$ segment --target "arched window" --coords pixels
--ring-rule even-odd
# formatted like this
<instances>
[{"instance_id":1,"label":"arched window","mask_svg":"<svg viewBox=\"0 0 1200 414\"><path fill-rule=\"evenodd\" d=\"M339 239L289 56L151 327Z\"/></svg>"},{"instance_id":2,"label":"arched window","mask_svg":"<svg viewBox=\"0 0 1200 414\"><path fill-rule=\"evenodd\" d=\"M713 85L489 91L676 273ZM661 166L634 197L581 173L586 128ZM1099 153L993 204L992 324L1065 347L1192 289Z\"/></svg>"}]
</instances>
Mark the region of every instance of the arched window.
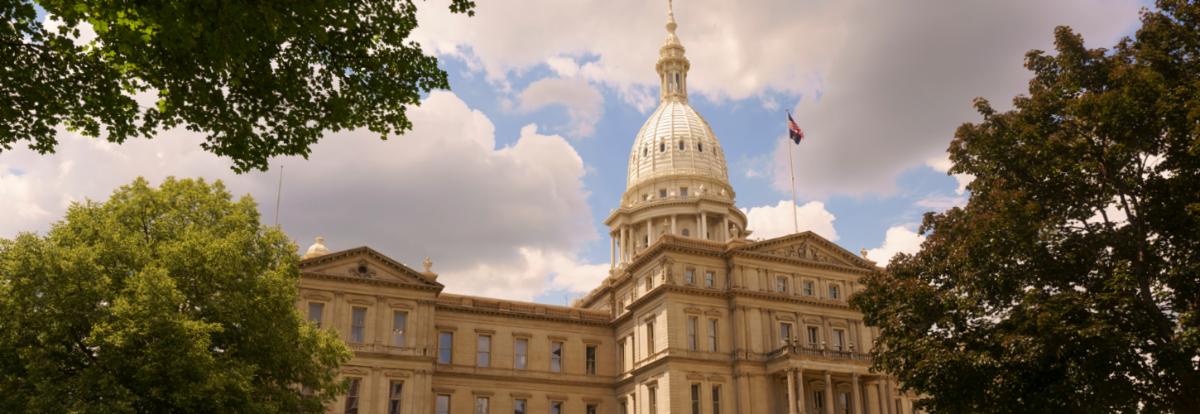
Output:
<instances>
[{"instance_id":1,"label":"arched window","mask_svg":"<svg viewBox=\"0 0 1200 414\"><path fill-rule=\"evenodd\" d=\"M648 148L643 148L643 156L649 155L648 154Z\"/></svg>"}]
</instances>

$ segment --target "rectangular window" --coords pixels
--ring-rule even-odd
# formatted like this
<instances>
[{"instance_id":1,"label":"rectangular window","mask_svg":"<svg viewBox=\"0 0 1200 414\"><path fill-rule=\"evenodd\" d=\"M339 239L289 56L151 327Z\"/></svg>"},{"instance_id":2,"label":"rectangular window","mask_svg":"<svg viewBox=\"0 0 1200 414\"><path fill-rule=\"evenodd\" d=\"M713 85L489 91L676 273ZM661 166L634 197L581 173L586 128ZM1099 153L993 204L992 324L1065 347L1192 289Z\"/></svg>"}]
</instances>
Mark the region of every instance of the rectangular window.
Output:
<instances>
[{"instance_id":1,"label":"rectangular window","mask_svg":"<svg viewBox=\"0 0 1200 414\"><path fill-rule=\"evenodd\" d=\"M348 378L349 386L346 397L344 411L345 414L357 414L359 409L359 402L361 379L359 378Z\"/></svg>"},{"instance_id":2,"label":"rectangular window","mask_svg":"<svg viewBox=\"0 0 1200 414\"><path fill-rule=\"evenodd\" d=\"M489 405L490 401L488 397L477 396L475 400L475 414L488 414L490 410Z\"/></svg>"},{"instance_id":3,"label":"rectangular window","mask_svg":"<svg viewBox=\"0 0 1200 414\"><path fill-rule=\"evenodd\" d=\"M402 400L403 382L399 381L391 381L389 389L389 403L388 414L400 414L402 409Z\"/></svg>"},{"instance_id":4,"label":"rectangular window","mask_svg":"<svg viewBox=\"0 0 1200 414\"><path fill-rule=\"evenodd\" d=\"M654 330L654 322L647 322L646 325L647 335L646 333L647 342L647 356L653 355L655 351Z\"/></svg>"},{"instance_id":5,"label":"rectangular window","mask_svg":"<svg viewBox=\"0 0 1200 414\"><path fill-rule=\"evenodd\" d=\"M659 197L662 198L667 198L667 190L665 189L660 189L659 192Z\"/></svg>"},{"instance_id":6,"label":"rectangular window","mask_svg":"<svg viewBox=\"0 0 1200 414\"><path fill-rule=\"evenodd\" d=\"M452 364L453 337L453 332L439 332L438 349L438 363L443 364Z\"/></svg>"},{"instance_id":7,"label":"rectangular window","mask_svg":"<svg viewBox=\"0 0 1200 414\"><path fill-rule=\"evenodd\" d=\"M406 345L405 336L407 321L407 312L400 311L396 311L393 316L392 339L392 345L398 347L403 347Z\"/></svg>"},{"instance_id":8,"label":"rectangular window","mask_svg":"<svg viewBox=\"0 0 1200 414\"><path fill-rule=\"evenodd\" d=\"M693 383L690 388L691 404L691 414L700 414L701 412L700 389L701 385L697 383Z\"/></svg>"},{"instance_id":9,"label":"rectangular window","mask_svg":"<svg viewBox=\"0 0 1200 414\"><path fill-rule=\"evenodd\" d=\"M309 302L308 307L308 320L316 325L317 328L320 328L322 324L324 305L324 303L318 302Z\"/></svg>"},{"instance_id":10,"label":"rectangular window","mask_svg":"<svg viewBox=\"0 0 1200 414\"><path fill-rule=\"evenodd\" d=\"M596 345L588 345L585 350L586 372L589 375L596 375Z\"/></svg>"},{"instance_id":11,"label":"rectangular window","mask_svg":"<svg viewBox=\"0 0 1200 414\"><path fill-rule=\"evenodd\" d=\"M810 347L815 347L819 342L819 331L817 327L813 326L807 327L808 341Z\"/></svg>"},{"instance_id":12,"label":"rectangular window","mask_svg":"<svg viewBox=\"0 0 1200 414\"><path fill-rule=\"evenodd\" d=\"M354 307L352 310L351 333L350 341L354 343L363 343L365 340L365 325L367 309L364 307Z\"/></svg>"},{"instance_id":13,"label":"rectangular window","mask_svg":"<svg viewBox=\"0 0 1200 414\"><path fill-rule=\"evenodd\" d=\"M627 401L625 399L621 399L619 403L619 414L629 414Z\"/></svg>"},{"instance_id":14,"label":"rectangular window","mask_svg":"<svg viewBox=\"0 0 1200 414\"><path fill-rule=\"evenodd\" d=\"M435 410L436 414L450 414L450 395L446 394L440 394L436 396Z\"/></svg>"},{"instance_id":15,"label":"rectangular window","mask_svg":"<svg viewBox=\"0 0 1200 414\"><path fill-rule=\"evenodd\" d=\"M657 414L657 391L656 387L648 387L648 414Z\"/></svg>"},{"instance_id":16,"label":"rectangular window","mask_svg":"<svg viewBox=\"0 0 1200 414\"><path fill-rule=\"evenodd\" d=\"M706 271L705 276L704 283L706 288L711 288L715 287L715 272L711 271Z\"/></svg>"},{"instance_id":17,"label":"rectangular window","mask_svg":"<svg viewBox=\"0 0 1200 414\"><path fill-rule=\"evenodd\" d=\"M712 385L711 396L711 401L712 407L711 414L720 414L721 410L721 385Z\"/></svg>"},{"instance_id":18,"label":"rectangular window","mask_svg":"<svg viewBox=\"0 0 1200 414\"><path fill-rule=\"evenodd\" d=\"M830 284L828 287L828 297L831 299L840 299L840 289L838 285L834 284Z\"/></svg>"},{"instance_id":19,"label":"rectangular window","mask_svg":"<svg viewBox=\"0 0 1200 414\"><path fill-rule=\"evenodd\" d=\"M803 294L807 296L813 296L815 293L815 285L813 281L803 281Z\"/></svg>"},{"instance_id":20,"label":"rectangular window","mask_svg":"<svg viewBox=\"0 0 1200 414\"><path fill-rule=\"evenodd\" d=\"M785 323L780 323L779 339L783 342L789 341L792 337L792 324L784 322Z\"/></svg>"},{"instance_id":21,"label":"rectangular window","mask_svg":"<svg viewBox=\"0 0 1200 414\"><path fill-rule=\"evenodd\" d=\"M776 291L782 293L787 293L787 277L780 276L776 278Z\"/></svg>"},{"instance_id":22,"label":"rectangular window","mask_svg":"<svg viewBox=\"0 0 1200 414\"><path fill-rule=\"evenodd\" d=\"M597 406L594 404L589 404L587 405L586 406L585 413L588 414L597 414Z\"/></svg>"},{"instance_id":23,"label":"rectangular window","mask_svg":"<svg viewBox=\"0 0 1200 414\"><path fill-rule=\"evenodd\" d=\"M625 342L626 341L622 340L617 343L618 373L622 373L625 372Z\"/></svg>"},{"instance_id":24,"label":"rectangular window","mask_svg":"<svg viewBox=\"0 0 1200 414\"><path fill-rule=\"evenodd\" d=\"M644 280L644 287L647 292L648 292L652 289L653 285L653 278L651 277L646 277Z\"/></svg>"},{"instance_id":25,"label":"rectangular window","mask_svg":"<svg viewBox=\"0 0 1200 414\"><path fill-rule=\"evenodd\" d=\"M562 412L563 402L559 401L551 401L550 406L550 413L553 414L562 414Z\"/></svg>"},{"instance_id":26,"label":"rectangular window","mask_svg":"<svg viewBox=\"0 0 1200 414\"><path fill-rule=\"evenodd\" d=\"M823 409L825 405L824 398L824 392L820 391L815 391L811 394L813 394L813 401L814 407L819 410Z\"/></svg>"},{"instance_id":27,"label":"rectangular window","mask_svg":"<svg viewBox=\"0 0 1200 414\"><path fill-rule=\"evenodd\" d=\"M680 190L680 197L683 198L687 198L688 196L688 188L686 187L681 187ZM680 143L682 146L682 141Z\"/></svg>"},{"instance_id":28,"label":"rectangular window","mask_svg":"<svg viewBox=\"0 0 1200 414\"><path fill-rule=\"evenodd\" d=\"M695 270L690 268L685 269L684 278L686 284L691 285L695 284Z\"/></svg>"},{"instance_id":29,"label":"rectangular window","mask_svg":"<svg viewBox=\"0 0 1200 414\"><path fill-rule=\"evenodd\" d=\"M527 399L515 399L514 402L514 414L527 414Z\"/></svg>"},{"instance_id":30,"label":"rectangular window","mask_svg":"<svg viewBox=\"0 0 1200 414\"><path fill-rule=\"evenodd\" d=\"M561 372L562 370L563 342L556 341L551 343L551 366L550 368L552 372Z\"/></svg>"},{"instance_id":31,"label":"rectangular window","mask_svg":"<svg viewBox=\"0 0 1200 414\"><path fill-rule=\"evenodd\" d=\"M698 348L698 341L697 337L698 323L698 317L689 316L687 322L686 331L687 329L688 349L691 351L696 351Z\"/></svg>"},{"instance_id":32,"label":"rectangular window","mask_svg":"<svg viewBox=\"0 0 1200 414\"><path fill-rule=\"evenodd\" d=\"M718 350L717 344L718 320L716 319L708 319L708 352L717 352Z\"/></svg>"},{"instance_id":33,"label":"rectangular window","mask_svg":"<svg viewBox=\"0 0 1200 414\"><path fill-rule=\"evenodd\" d=\"M516 338L514 345L514 350L515 354L514 359L514 367L517 369L526 369L527 365L528 338Z\"/></svg>"},{"instance_id":34,"label":"rectangular window","mask_svg":"<svg viewBox=\"0 0 1200 414\"><path fill-rule=\"evenodd\" d=\"M834 329L832 332L833 348L838 351L843 351L845 346L845 331L841 329Z\"/></svg>"},{"instance_id":35,"label":"rectangular window","mask_svg":"<svg viewBox=\"0 0 1200 414\"><path fill-rule=\"evenodd\" d=\"M479 335L477 338L477 367L490 367L491 336L486 335Z\"/></svg>"}]
</instances>

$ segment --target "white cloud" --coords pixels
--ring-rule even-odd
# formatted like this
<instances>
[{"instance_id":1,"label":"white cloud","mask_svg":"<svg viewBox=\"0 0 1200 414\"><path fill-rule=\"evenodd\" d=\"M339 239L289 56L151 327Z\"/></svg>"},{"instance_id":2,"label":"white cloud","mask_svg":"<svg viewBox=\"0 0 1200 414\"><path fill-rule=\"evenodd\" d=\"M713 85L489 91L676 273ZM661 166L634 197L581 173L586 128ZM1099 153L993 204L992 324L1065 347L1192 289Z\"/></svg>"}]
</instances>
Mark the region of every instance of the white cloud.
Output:
<instances>
[{"instance_id":1,"label":"white cloud","mask_svg":"<svg viewBox=\"0 0 1200 414\"><path fill-rule=\"evenodd\" d=\"M383 141L371 133L359 131L331 134L314 147L308 161L293 157L274 162L285 166L280 224L305 249L316 234L326 236L329 248L338 250L367 244L398 260L415 264L430 255L448 291L530 300L552 286L572 286L571 281L603 280L607 264L592 266L576 258L587 242L598 237L594 229L583 181L585 165L569 143L559 136L538 134L536 126L525 127L513 145L497 148L493 124L483 113L472 109L450 92L434 92L419 106L408 111L415 127L410 133ZM113 189L142 175L156 184L168 175L225 180L232 193L255 195L266 223L272 223L278 171L232 175L227 162L201 150L197 135L173 129L152 140L132 140L119 146L62 132L57 154L42 156L21 148L0 155L0 210L19 212L0 216L0 237L11 237L19 231L45 231L51 221L60 218L70 200L105 199Z\"/></svg>"},{"instance_id":2,"label":"white cloud","mask_svg":"<svg viewBox=\"0 0 1200 414\"><path fill-rule=\"evenodd\" d=\"M926 160L925 165L936 171L943 173L948 173L949 169L954 165L947 155L943 157L933 158ZM967 186L975 179L975 176L968 174L950 174L957 181L957 187L954 191L960 196L965 194Z\"/></svg>"},{"instance_id":3,"label":"white cloud","mask_svg":"<svg viewBox=\"0 0 1200 414\"><path fill-rule=\"evenodd\" d=\"M789 201L781 200L776 206L769 206L752 207L743 211L747 216L748 222L747 229L753 232L750 236L754 238L767 239L782 236L794 233L798 222L799 231L811 231L831 241L835 241L839 238L832 222L837 218L825 208L824 202L812 201L798 207Z\"/></svg>"},{"instance_id":4,"label":"white cloud","mask_svg":"<svg viewBox=\"0 0 1200 414\"><path fill-rule=\"evenodd\" d=\"M951 196L931 195L931 196L920 199L915 202L916 205L936 212L940 212L955 207L961 207L966 205L967 200L967 196Z\"/></svg>"},{"instance_id":5,"label":"white cloud","mask_svg":"<svg viewBox=\"0 0 1200 414\"><path fill-rule=\"evenodd\" d=\"M85 21L81 21L75 28L79 33L77 37L72 33L68 33L68 37L72 37L75 44L82 46L90 43L98 37L92 25ZM56 16L51 14L47 14L41 23L45 31L58 32L65 23Z\"/></svg>"},{"instance_id":6,"label":"white cloud","mask_svg":"<svg viewBox=\"0 0 1200 414\"><path fill-rule=\"evenodd\" d=\"M867 257L881 265L887 265L897 253L915 253L920 250L920 245L925 241L925 236L921 235L910 229L913 225L892 226L886 231L884 243L880 247L868 250Z\"/></svg>"},{"instance_id":7,"label":"white cloud","mask_svg":"<svg viewBox=\"0 0 1200 414\"><path fill-rule=\"evenodd\" d=\"M566 109L570 125L567 129L570 137L589 137L595 132L595 126L603 115L603 95L584 80L576 78L543 78L532 83L520 93L517 109L523 112L532 112L551 105L559 105Z\"/></svg>"}]
</instances>

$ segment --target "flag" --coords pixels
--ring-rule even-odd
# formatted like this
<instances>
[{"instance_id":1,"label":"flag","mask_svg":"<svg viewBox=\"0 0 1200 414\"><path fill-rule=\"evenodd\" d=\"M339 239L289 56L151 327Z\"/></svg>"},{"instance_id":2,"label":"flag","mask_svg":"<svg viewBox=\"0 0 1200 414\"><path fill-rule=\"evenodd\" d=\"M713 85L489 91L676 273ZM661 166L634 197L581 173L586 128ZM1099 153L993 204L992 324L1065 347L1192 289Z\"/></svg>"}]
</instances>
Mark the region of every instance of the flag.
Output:
<instances>
[{"instance_id":1,"label":"flag","mask_svg":"<svg viewBox=\"0 0 1200 414\"><path fill-rule=\"evenodd\" d=\"M788 115L788 122L789 138L798 144L804 139L804 134L796 122L795 122L790 113Z\"/></svg>"}]
</instances>

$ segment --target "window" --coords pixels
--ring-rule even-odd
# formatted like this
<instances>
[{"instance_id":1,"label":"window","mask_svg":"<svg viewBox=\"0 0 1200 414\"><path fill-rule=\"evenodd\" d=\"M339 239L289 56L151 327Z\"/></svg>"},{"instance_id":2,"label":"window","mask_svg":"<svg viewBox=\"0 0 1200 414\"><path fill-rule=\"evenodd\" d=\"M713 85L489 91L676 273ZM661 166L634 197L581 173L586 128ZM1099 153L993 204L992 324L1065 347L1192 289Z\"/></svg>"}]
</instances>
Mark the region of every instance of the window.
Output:
<instances>
[{"instance_id":1,"label":"window","mask_svg":"<svg viewBox=\"0 0 1200 414\"><path fill-rule=\"evenodd\" d=\"M397 381L391 381L389 389L389 403L388 414L400 414L402 409L402 400L403 382Z\"/></svg>"},{"instance_id":2,"label":"window","mask_svg":"<svg viewBox=\"0 0 1200 414\"><path fill-rule=\"evenodd\" d=\"M655 349L654 338L654 322L646 322L646 328L647 332L646 336L647 340L647 354L648 356L653 354Z\"/></svg>"},{"instance_id":3,"label":"window","mask_svg":"<svg viewBox=\"0 0 1200 414\"><path fill-rule=\"evenodd\" d=\"M711 271L705 271L705 278L704 282L706 288L711 288L715 287L715 272Z\"/></svg>"},{"instance_id":4,"label":"window","mask_svg":"<svg viewBox=\"0 0 1200 414\"><path fill-rule=\"evenodd\" d=\"M344 410L344 414L357 414L358 412L361 380L360 378L349 378L349 388L346 396Z\"/></svg>"},{"instance_id":5,"label":"window","mask_svg":"<svg viewBox=\"0 0 1200 414\"><path fill-rule=\"evenodd\" d=\"M491 336L487 335L479 335L477 338L477 361L476 363L478 367L490 367Z\"/></svg>"},{"instance_id":6,"label":"window","mask_svg":"<svg viewBox=\"0 0 1200 414\"><path fill-rule=\"evenodd\" d=\"M643 156L649 155L648 154L648 147L644 147L643 150Z\"/></svg>"},{"instance_id":7,"label":"window","mask_svg":"<svg viewBox=\"0 0 1200 414\"><path fill-rule=\"evenodd\" d=\"M659 197L664 199L668 197L667 190L665 189L660 189L659 192Z\"/></svg>"},{"instance_id":8,"label":"window","mask_svg":"<svg viewBox=\"0 0 1200 414\"><path fill-rule=\"evenodd\" d=\"M620 400L619 405L619 414L629 414L628 407L628 402L624 398Z\"/></svg>"},{"instance_id":9,"label":"window","mask_svg":"<svg viewBox=\"0 0 1200 414\"><path fill-rule=\"evenodd\" d=\"M646 277L644 280L644 286L646 291L650 291L652 289L653 285L652 277Z\"/></svg>"},{"instance_id":10,"label":"window","mask_svg":"<svg viewBox=\"0 0 1200 414\"><path fill-rule=\"evenodd\" d=\"M407 322L407 312L399 311L395 311L393 317L392 340L392 346L402 347L406 345L405 334Z\"/></svg>"},{"instance_id":11,"label":"window","mask_svg":"<svg viewBox=\"0 0 1200 414\"><path fill-rule=\"evenodd\" d=\"M562 414L563 401L551 401L550 406L550 413L553 414Z\"/></svg>"},{"instance_id":12,"label":"window","mask_svg":"<svg viewBox=\"0 0 1200 414\"><path fill-rule=\"evenodd\" d=\"M811 347L815 347L819 342L819 331L817 327L813 326L809 326L807 329L808 341Z\"/></svg>"},{"instance_id":13,"label":"window","mask_svg":"<svg viewBox=\"0 0 1200 414\"><path fill-rule=\"evenodd\" d=\"M782 342L788 342L792 337L792 323L782 322L780 325L779 337Z\"/></svg>"},{"instance_id":14,"label":"window","mask_svg":"<svg viewBox=\"0 0 1200 414\"><path fill-rule=\"evenodd\" d=\"M803 282L803 294L807 296L814 296L815 292L814 282L807 280Z\"/></svg>"},{"instance_id":15,"label":"window","mask_svg":"<svg viewBox=\"0 0 1200 414\"><path fill-rule=\"evenodd\" d=\"M309 302L308 307L308 320L316 325L316 327L320 328L322 324L323 313L324 307L324 303L318 302Z\"/></svg>"},{"instance_id":16,"label":"window","mask_svg":"<svg viewBox=\"0 0 1200 414\"><path fill-rule=\"evenodd\" d=\"M708 319L708 351L713 352L718 352L717 344L718 319Z\"/></svg>"},{"instance_id":17,"label":"window","mask_svg":"<svg viewBox=\"0 0 1200 414\"><path fill-rule=\"evenodd\" d=\"M625 310L625 304L624 299L621 299L617 300L617 311L618 313L626 311Z\"/></svg>"},{"instance_id":18,"label":"window","mask_svg":"<svg viewBox=\"0 0 1200 414\"><path fill-rule=\"evenodd\" d=\"M681 187L680 190L680 195L683 199L688 197L688 188L686 187ZM683 144L681 141L680 145L681 149L683 148Z\"/></svg>"},{"instance_id":19,"label":"window","mask_svg":"<svg viewBox=\"0 0 1200 414\"><path fill-rule=\"evenodd\" d=\"M367 309L363 307L354 307L352 310L351 333L350 341L354 343L363 343L365 339L365 324Z\"/></svg>"},{"instance_id":20,"label":"window","mask_svg":"<svg viewBox=\"0 0 1200 414\"><path fill-rule=\"evenodd\" d=\"M834 284L830 284L828 287L828 294L829 298L834 299L839 299L840 295L840 290L838 285Z\"/></svg>"},{"instance_id":21,"label":"window","mask_svg":"<svg viewBox=\"0 0 1200 414\"><path fill-rule=\"evenodd\" d=\"M697 144L697 148L699 152L703 152L703 144L698 142Z\"/></svg>"},{"instance_id":22,"label":"window","mask_svg":"<svg viewBox=\"0 0 1200 414\"><path fill-rule=\"evenodd\" d=\"M551 343L551 366L550 368L552 372L562 372L562 366L563 342L556 341Z\"/></svg>"},{"instance_id":23,"label":"window","mask_svg":"<svg viewBox=\"0 0 1200 414\"><path fill-rule=\"evenodd\" d=\"M657 391L656 387L648 387L648 410L649 414L657 414Z\"/></svg>"},{"instance_id":24,"label":"window","mask_svg":"<svg viewBox=\"0 0 1200 414\"><path fill-rule=\"evenodd\" d=\"M514 359L514 367L517 369L526 369L527 365L528 338L516 338L514 345L515 356Z\"/></svg>"},{"instance_id":25,"label":"window","mask_svg":"<svg viewBox=\"0 0 1200 414\"><path fill-rule=\"evenodd\" d=\"M692 351L696 351L698 347L697 338L698 321L698 317L692 316L687 317L687 326L686 326L688 350Z\"/></svg>"},{"instance_id":26,"label":"window","mask_svg":"<svg viewBox=\"0 0 1200 414\"><path fill-rule=\"evenodd\" d=\"M665 152L665 143L660 143L660 152Z\"/></svg>"},{"instance_id":27,"label":"window","mask_svg":"<svg viewBox=\"0 0 1200 414\"><path fill-rule=\"evenodd\" d=\"M586 363L585 365L587 375L596 375L596 345L587 345L585 351L585 358Z\"/></svg>"},{"instance_id":28,"label":"window","mask_svg":"<svg viewBox=\"0 0 1200 414\"><path fill-rule=\"evenodd\" d=\"M691 236L690 235L690 230L685 228L685 229L682 230L682 236L687 237Z\"/></svg>"},{"instance_id":29,"label":"window","mask_svg":"<svg viewBox=\"0 0 1200 414\"><path fill-rule=\"evenodd\" d=\"M622 374L625 370L625 342L626 341L622 340L617 343L618 372Z\"/></svg>"},{"instance_id":30,"label":"window","mask_svg":"<svg viewBox=\"0 0 1200 414\"><path fill-rule=\"evenodd\" d=\"M684 277L685 283L692 286L695 282L695 270L691 268L685 269Z\"/></svg>"},{"instance_id":31,"label":"window","mask_svg":"<svg viewBox=\"0 0 1200 414\"><path fill-rule=\"evenodd\" d=\"M475 414L489 414L489 401L490 403L489 397L477 396L475 400Z\"/></svg>"},{"instance_id":32,"label":"window","mask_svg":"<svg viewBox=\"0 0 1200 414\"><path fill-rule=\"evenodd\" d=\"M684 141L680 140L679 142L678 140L678 148L679 150L683 150L685 149L685 145Z\"/></svg>"},{"instance_id":33,"label":"window","mask_svg":"<svg viewBox=\"0 0 1200 414\"><path fill-rule=\"evenodd\" d=\"M585 413L588 414L597 414L597 405L593 404L587 404L586 406Z\"/></svg>"},{"instance_id":34,"label":"window","mask_svg":"<svg viewBox=\"0 0 1200 414\"><path fill-rule=\"evenodd\" d=\"M711 394L711 401L712 407L711 414L720 414L721 402L721 385L712 385Z\"/></svg>"},{"instance_id":35,"label":"window","mask_svg":"<svg viewBox=\"0 0 1200 414\"><path fill-rule=\"evenodd\" d=\"M833 348L838 351L843 351L845 346L845 331L841 329L834 329L832 332Z\"/></svg>"},{"instance_id":36,"label":"window","mask_svg":"<svg viewBox=\"0 0 1200 414\"><path fill-rule=\"evenodd\" d=\"M453 334L452 332L439 332L438 351L438 363L443 364L449 364L452 362Z\"/></svg>"},{"instance_id":37,"label":"window","mask_svg":"<svg viewBox=\"0 0 1200 414\"><path fill-rule=\"evenodd\" d=\"M825 407L824 400L824 393L821 391L813 391L813 401L814 407L820 411Z\"/></svg>"},{"instance_id":38,"label":"window","mask_svg":"<svg viewBox=\"0 0 1200 414\"><path fill-rule=\"evenodd\" d=\"M701 414L700 389L700 384L696 383L692 383L690 388L691 404L691 410L692 414Z\"/></svg>"},{"instance_id":39,"label":"window","mask_svg":"<svg viewBox=\"0 0 1200 414\"><path fill-rule=\"evenodd\" d=\"M515 399L514 402L514 414L527 414L527 399Z\"/></svg>"},{"instance_id":40,"label":"window","mask_svg":"<svg viewBox=\"0 0 1200 414\"><path fill-rule=\"evenodd\" d=\"M787 293L788 281L786 276L778 276L776 279L776 291L782 293Z\"/></svg>"},{"instance_id":41,"label":"window","mask_svg":"<svg viewBox=\"0 0 1200 414\"><path fill-rule=\"evenodd\" d=\"M450 395L446 394L440 394L436 396L435 410L436 414L450 414Z\"/></svg>"},{"instance_id":42,"label":"window","mask_svg":"<svg viewBox=\"0 0 1200 414\"><path fill-rule=\"evenodd\" d=\"M837 403L836 405L842 413L846 414L850 414L850 394L842 392L837 394ZM897 413L901 413L904 411L897 411Z\"/></svg>"}]
</instances>

